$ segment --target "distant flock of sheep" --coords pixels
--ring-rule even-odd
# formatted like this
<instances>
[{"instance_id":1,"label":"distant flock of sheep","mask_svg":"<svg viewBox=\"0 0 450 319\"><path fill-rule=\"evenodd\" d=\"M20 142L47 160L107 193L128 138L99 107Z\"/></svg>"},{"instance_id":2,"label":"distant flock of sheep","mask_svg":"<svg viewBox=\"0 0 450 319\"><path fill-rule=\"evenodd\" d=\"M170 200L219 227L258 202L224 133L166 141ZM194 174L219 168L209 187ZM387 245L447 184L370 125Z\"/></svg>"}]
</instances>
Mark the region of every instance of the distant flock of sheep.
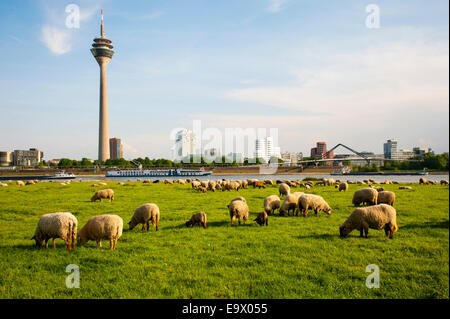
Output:
<instances>
[{"instance_id":1,"label":"distant flock of sheep","mask_svg":"<svg viewBox=\"0 0 450 319\"><path fill-rule=\"evenodd\" d=\"M190 183L193 189L202 192L222 190L223 191L238 190L242 188L264 188L268 185L278 185L279 196L275 195L268 196L263 200L264 211L260 212L254 220L261 226L268 225L269 215L273 214L278 210L280 216L298 215L308 216L308 211L313 210L316 216L322 211L330 216L332 209L322 196L300 192L291 192L291 187L302 187L308 190L317 185L333 186L340 191L347 191L350 184L368 184L369 187L357 190L353 193L352 204L357 207L344 223L339 228L340 236L344 237L357 228L360 232L360 236L367 238L369 228L379 230L384 229L386 236L392 239L398 228L396 218L396 211L393 206L395 201L395 193L380 187L375 188L372 184L399 184L394 181L387 181L379 183L371 179L357 182L328 179L323 179L316 182L309 181L271 180L260 181L255 179L232 181L233 180L202 181L198 179L180 179L174 181L168 179L161 181L157 180L153 183L160 183L171 184L176 183L184 185ZM101 215L93 217L77 232L78 222L75 216L67 212L60 212L43 215L38 222L33 239L38 247L44 244L48 249L48 241L53 238L53 248L55 248L55 238L63 239L68 250L74 249L76 241L80 247L90 240L97 242L97 246L101 248L101 240L110 240L110 250L116 249L117 241L122 236L123 220L117 215ZM128 223L130 231L142 223L142 230L149 230L151 221L157 232L159 228L160 212L158 205L152 203L147 203L137 208ZM233 227L236 218L240 226L242 220L244 224L249 217L249 208L244 197L236 197L227 206ZM207 228L207 216L205 212L197 212L185 223L188 228L197 225ZM103 189L97 191L91 198L92 202L104 199L114 202L114 191L110 189ZM17 186L33 185L39 181L16 181ZM419 184L438 184L420 177ZM399 189L411 189L411 186L400 186ZM103 181L91 186L107 185ZM442 180L440 185L448 185L448 181ZM143 183L152 183L152 181L144 179ZM358 207L362 204L370 206L364 207ZM0 182L0 186L9 185ZM60 184L68 185L70 181ZM124 181L117 183L123 185ZM280 197L284 199L282 203Z\"/></svg>"}]
</instances>

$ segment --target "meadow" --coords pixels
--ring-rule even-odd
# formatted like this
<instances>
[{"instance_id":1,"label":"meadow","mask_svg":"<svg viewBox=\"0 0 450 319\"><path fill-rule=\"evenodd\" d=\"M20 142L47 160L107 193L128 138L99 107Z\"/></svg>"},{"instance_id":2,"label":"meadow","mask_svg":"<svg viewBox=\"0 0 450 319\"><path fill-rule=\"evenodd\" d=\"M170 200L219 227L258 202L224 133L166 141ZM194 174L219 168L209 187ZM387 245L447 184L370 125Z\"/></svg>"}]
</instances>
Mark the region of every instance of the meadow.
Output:
<instances>
[{"instance_id":1,"label":"meadow","mask_svg":"<svg viewBox=\"0 0 450 319\"><path fill-rule=\"evenodd\" d=\"M13 184L0 188L0 298L270 298L449 298L449 186L408 184L413 190L399 190L399 185L381 185L388 190L395 191L397 198L395 205L399 229L392 240L385 237L384 231L369 230L369 239L359 237L359 232L355 230L345 238L339 237L339 227L355 208L351 206L352 193L363 185L351 185L348 192L339 192L333 187L316 186L307 192L322 195L334 210L330 216L322 213L316 218L312 212L308 217L281 217L276 214L269 217L269 226L258 226L253 220L263 207L263 201L266 196L279 193L277 186L260 189L249 188L236 191L197 193L188 185L143 184L138 182L127 182L124 186L112 181L100 188L90 187L94 182L73 182L66 187L56 183L42 183L20 187ZM115 251L110 251L108 242L103 240L103 249L98 249L93 241L69 253L62 240L57 239L56 249L37 248L31 239L41 214L63 211L72 212L78 219L80 229L90 217L102 214L117 214L124 219L124 230ZM145 203L157 203L161 212L160 228L157 233L154 228L144 233L139 226L130 231L127 224L136 208ZM231 227L227 204L237 196L245 197L250 209L250 220L244 225ZM66 287L66 267L69 263L80 266L80 289ZM365 267L374 263L380 267L380 288L368 289L365 284L368 274ZM186 228L185 223L196 211L206 211L208 218L208 228ZM115 202L89 202L94 191L102 188L112 188L115 192Z\"/></svg>"}]
</instances>

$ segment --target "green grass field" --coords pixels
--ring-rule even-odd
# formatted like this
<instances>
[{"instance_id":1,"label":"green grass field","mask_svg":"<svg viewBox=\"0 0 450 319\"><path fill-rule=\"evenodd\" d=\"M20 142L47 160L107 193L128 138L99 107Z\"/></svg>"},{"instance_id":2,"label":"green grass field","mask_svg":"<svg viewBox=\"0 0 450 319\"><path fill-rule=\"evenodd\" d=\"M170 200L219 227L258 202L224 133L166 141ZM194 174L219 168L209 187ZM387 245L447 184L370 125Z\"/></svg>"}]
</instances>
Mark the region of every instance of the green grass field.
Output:
<instances>
[{"instance_id":1,"label":"green grass field","mask_svg":"<svg viewBox=\"0 0 450 319\"><path fill-rule=\"evenodd\" d=\"M96 188L92 187L93 182L73 182L68 186L62 186L58 183L43 183L21 187L12 184L0 189L0 298L303 298L449 298L449 186L412 184L413 190L398 190L399 185L382 185L388 190L394 191L398 197L395 204L399 228L393 240L386 238L383 231L370 230L368 239L360 238L357 230L344 239L339 237L339 226L352 212L351 200L353 191L364 186L352 185L347 193L340 193L333 187L316 186L307 192L322 195L333 209L332 215L301 217L269 216L269 227L260 227L253 220L263 206L263 199L270 194L278 194L277 186L259 190L251 188L238 191L197 193L188 185L144 184L130 181L125 186L110 181L107 186L115 190L115 202L89 202ZM79 230L91 216L103 214L118 214L124 219L124 231L115 251L109 251L109 242L103 241L103 249L98 249L93 241L68 253L62 240L58 239L56 249L36 248L31 238L41 214L60 211L72 212L79 220ZM160 231L141 232L140 226L129 232L127 224L136 208L145 203L156 203L161 210ZM230 200L238 196L245 196L250 208L251 218L246 225L230 227L227 206ZM66 289L66 267L69 263L80 266L81 289ZM195 211L206 211L208 218L208 228L186 228L184 224ZM365 271L368 264L377 264L380 269L380 288L368 289L365 284L368 275Z\"/></svg>"}]
</instances>

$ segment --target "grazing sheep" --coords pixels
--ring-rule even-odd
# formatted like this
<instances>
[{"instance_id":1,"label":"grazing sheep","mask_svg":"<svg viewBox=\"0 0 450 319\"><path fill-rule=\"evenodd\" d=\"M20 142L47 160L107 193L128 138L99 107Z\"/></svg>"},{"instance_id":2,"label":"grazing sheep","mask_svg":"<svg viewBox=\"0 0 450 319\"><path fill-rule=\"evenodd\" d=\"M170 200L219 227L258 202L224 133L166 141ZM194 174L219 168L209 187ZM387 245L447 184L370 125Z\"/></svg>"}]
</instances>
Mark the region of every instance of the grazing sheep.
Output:
<instances>
[{"instance_id":1,"label":"grazing sheep","mask_svg":"<svg viewBox=\"0 0 450 319\"><path fill-rule=\"evenodd\" d=\"M206 230L207 224L207 217L205 213L206 212L197 212L192 215L190 220L186 222L186 226L188 227L192 227L196 224L203 226L203 228L205 228Z\"/></svg>"},{"instance_id":2,"label":"grazing sheep","mask_svg":"<svg viewBox=\"0 0 450 319\"><path fill-rule=\"evenodd\" d=\"M380 191L382 192L378 192L377 203L378 204L383 204L381 203L387 204L391 206L393 206L395 201L395 193L390 191Z\"/></svg>"},{"instance_id":3,"label":"grazing sheep","mask_svg":"<svg viewBox=\"0 0 450 319\"><path fill-rule=\"evenodd\" d=\"M400 186L399 189L412 189L412 187L410 186Z\"/></svg>"},{"instance_id":4,"label":"grazing sheep","mask_svg":"<svg viewBox=\"0 0 450 319\"><path fill-rule=\"evenodd\" d=\"M287 214L289 217L289 213L291 209L293 211L293 215L298 215L298 201L299 197L303 195L305 193L299 192L295 192L297 193L289 194L287 195L284 200L280 207L279 212L280 216L284 216Z\"/></svg>"},{"instance_id":5,"label":"grazing sheep","mask_svg":"<svg viewBox=\"0 0 450 319\"><path fill-rule=\"evenodd\" d=\"M6 187L9 185L5 183L0 183L0 187Z\"/></svg>"},{"instance_id":6,"label":"grazing sheep","mask_svg":"<svg viewBox=\"0 0 450 319\"><path fill-rule=\"evenodd\" d=\"M359 206L361 203L369 205L376 205L377 201L378 193L375 189L371 188L363 188L363 189L356 190L353 196L352 202L355 206Z\"/></svg>"},{"instance_id":7,"label":"grazing sheep","mask_svg":"<svg viewBox=\"0 0 450 319\"><path fill-rule=\"evenodd\" d=\"M257 217L253 220L255 221L261 226L265 225L268 226L268 214L264 211L259 213L258 213Z\"/></svg>"},{"instance_id":8,"label":"grazing sheep","mask_svg":"<svg viewBox=\"0 0 450 319\"><path fill-rule=\"evenodd\" d=\"M442 185L449 185L449 182L445 180L441 180L440 183Z\"/></svg>"},{"instance_id":9,"label":"grazing sheep","mask_svg":"<svg viewBox=\"0 0 450 319\"><path fill-rule=\"evenodd\" d=\"M198 192L201 192L206 193L207 192L207 188L203 187L204 186L200 186L197 188Z\"/></svg>"},{"instance_id":10,"label":"grazing sheep","mask_svg":"<svg viewBox=\"0 0 450 319\"><path fill-rule=\"evenodd\" d=\"M78 222L76 217L70 213L64 212L60 212L56 213L46 214L41 217L39 221L34 235L31 239L36 241L36 246L41 246L45 240L45 247L48 248L48 241L51 237L53 240L53 248L55 248L55 239L60 238L65 241L66 246L69 252L70 250L75 248L75 243L76 239Z\"/></svg>"},{"instance_id":11,"label":"grazing sheep","mask_svg":"<svg viewBox=\"0 0 450 319\"><path fill-rule=\"evenodd\" d=\"M30 180L26 182L26 185L32 185L36 183L32 180Z\"/></svg>"},{"instance_id":12,"label":"grazing sheep","mask_svg":"<svg viewBox=\"0 0 450 319\"><path fill-rule=\"evenodd\" d=\"M267 185L274 185L274 182L271 180L266 180L263 182Z\"/></svg>"},{"instance_id":13,"label":"grazing sheep","mask_svg":"<svg viewBox=\"0 0 450 319\"><path fill-rule=\"evenodd\" d=\"M208 186L208 190L216 191L215 190L216 182L214 181L209 181Z\"/></svg>"},{"instance_id":14,"label":"grazing sheep","mask_svg":"<svg viewBox=\"0 0 450 319\"><path fill-rule=\"evenodd\" d=\"M97 191L91 199L91 202L94 202L98 200L102 201L102 199L109 199L110 203L114 201L114 191L111 189L104 189L102 190Z\"/></svg>"},{"instance_id":15,"label":"grazing sheep","mask_svg":"<svg viewBox=\"0 0 450 319\"><path fill-rule=\"evenodd\" d=\"M160 180L154 180L153 183L160 183Z\"/></svg>"},{"instance_id":16,"label":"grazing sheep","mask_svg":"<svg viewBox=\"0 0 450 319\"><path fill-rule=\"evenodd\" d=\"M309 209L310 209L314 210L316 216L318 216L318 213L321 211L325 212L326 214L331 215L332 210L330 206L328 204L322 197L318 195L308 194L304 194L298 198L298 210L302 213L305 218L306 216L307 218Z\"/></svg>"},{"instance_id":17,"label":"grazing sheep","mask_svg":"<svg viewBox=\"0 0 450 319\"><path fill-rule=\"evenodd\" d=\"M325 179L324 183L325 181L325 184L323 185L328 186L332 186L337 182L333 179Z\"/></svg>"},{"instance_id":18,"label":"grazing sheep","mask_svg":"<svg viewBox=\"0 0 450 319\"><path fill-rule=\"evenodd\" d=\"M259 189L264 188L265 188L265 183L261 181L254 181L253 184L253 188L254 188L258 187Z\"/></svg>"},{"instance_id":19,"label":"grazing sheep","mask_svg":"<svg viewBox=\"0 0 450 319\"><path fill-rule=\"evenodd\" d=\"M290 192L290 187L285 183L280 183L279 188L279 190L280 198L284 196L283 195L287 196Z\"/></svg>"},{"instance_id":20,"label":"grazing sheep","mask_svg":"<svg viewBox=\"0 0 450 319\"><path fill-rule=\"evenodd\" d=\"M189 178L186 178L186 183L190 183L193 181Z\"/></svg>"},{"instance_id":21,"label":"grazing sheep","mask_svg":"<svg viewBox=\"0 0 450 319\"><path fill-rule=\"evenodd\" d=\"M137 178L136 182L137 180L137 182L141 182L141 178Z\"/></svg>"},{"instance_id":22,"label":"grazing sheep","mask_svg":"<svg viewBox=\"0 0 450 319\"><path fill-rule=\"evenodd\" d=\"M280 204L281 202L280 198L276 195L270 195L264 199L264 211L268 214L274 213L275 211L276 210L280 208Z\"/></svg>"},{"instance_id":23,"label":"grazing sheep","mask_svg":"<svg viewBox=\"0 0 450 319\"><path fill-rule=\"evenodd\" d=\"M201 183L197 181L192 181L191 185L193 189L196 189L201 186Z\"/></svg>"},{"instance_id":24,"label":"grazing sheep","mask_svg":"<svg viewBox=\"0 0 450 319\"><path fill-rule=\"evenodd\" d=\"M231 226L233 226L235 218L237 218L240 226L241 223L241 218L243 219L244 225L247 220L249 215L249 209L247 203L241 200L236 200L231 202L228 206L229 211L231 220Z\"/></svg>"},{"instance_id":25,"label":"grazing sheep","mask_svg":"<svg viewBox=\"0 0 450 319\"><path fill-rule=\"evenodd\" d=\"M348 183L344 182L343 182L339 184L338 188L339 192L342 191L346 192L348 189L349 188Z\"/></svg>"},{"instance_id":26,"label":"grazing sheep","mask_svg":"<svg viewBox=\"0 0 450 319\"><path fill-rule=\"evenodd\" d=\"M98 249L102 247L101 242L102 239L106 239L110 241L110 250L116 250L117 240L121 237L123 229L123 222L122 218L117 215L100 215L91 218L88 221L78 233L77 239L79 247L83 245L90 240L96 240Z\"/></svg>"},{"instance_id":27,"label":"grazing sheep","mask_svg":"<svg viewBox=\"0 0 450 319\"><path fill-rule=\"evenodd\" d=\"M378 230L383 229L385 230L385 234L391 239L393 238L394 234L398 229L395 208L386 204L381 204L379 205L355 209L351 215L347 219L339 228L340 236L344 237L349 234L352 230L356 229L360 231L360 237L363 237L363 232L365 233L365 237L368 238L368 232L369 228Z\"/></svg>"},{"instance_id":28,"label":"grazing sheep","mask_svg":"<svg viewBox=\"0 0 450 319\"><path fill-rule=\"evenodd\" d=\"M223 189L222 187L222 191L229 190L227 191L234 190L238 191L241 186L238 182L234 181L229 181L225 183Z\"/></svg>"},{"instance_id":29,"label":"grazing sheep","mask_svg":"<svg viewBox=\"0 0 450 319\"><path fill-rule=\"evenodd\" d=\"M377 192L381 192L386 190L382 187L378 187L377 189L376 187Z\"/></svg>"},{"instance_id":30,"label":"grazing sheep","mask_svg":"<svg viewBox=\"0 0 450 319\"><path fill-rule=\"evenodd\" d=\"M186 183L187 182L183 179L179 179L175 181L177 183L181 185L185 185Z\"/></svg>"},{"instance_id":31,"label":"grazing sheep","mask_svg":"<svg viewBox=\"0 0 450 319\"><path fill-rule=\"evenodd\" d=\"M24 182L20 180L15 182L17 183L16 184L19 186L25 186Z\"/></svg>"},{"instance_id":32,"label":"grazing sheep","mask_svg":"<svg viewBox=\"0 0 450 319\"><path fill-rule=\"evenodd\" d=\"M147 179L146 178L143 182L143 184L150 184L151 182L151 180Z\"/></svg>"},{"instance_id":33,"label":"grazing sheep","mask_svg":"<svg viewBox=\"0 0 450 319\"><path fill-rule=\"evenodd\" d=\"M134 214L128 223L130 231L139 224L143 225L141 230L145 230L149 231L149 222L152 221L152 224L155 228L157 232L159 228L159 224L160 214L159 207L155 204L151 203L147 203L139 207L135 210Z\"/></svg>"},{"instance_id":34,"label":"grazing sheep","mask_svg":"<svg viewBox=\"0 0 450 319\"><path fill-rule=\"evenodd\" d=\"M165 179L164 182L164 184L173 184L173 181L169 179Z\"/></svg>"}]
</instances>

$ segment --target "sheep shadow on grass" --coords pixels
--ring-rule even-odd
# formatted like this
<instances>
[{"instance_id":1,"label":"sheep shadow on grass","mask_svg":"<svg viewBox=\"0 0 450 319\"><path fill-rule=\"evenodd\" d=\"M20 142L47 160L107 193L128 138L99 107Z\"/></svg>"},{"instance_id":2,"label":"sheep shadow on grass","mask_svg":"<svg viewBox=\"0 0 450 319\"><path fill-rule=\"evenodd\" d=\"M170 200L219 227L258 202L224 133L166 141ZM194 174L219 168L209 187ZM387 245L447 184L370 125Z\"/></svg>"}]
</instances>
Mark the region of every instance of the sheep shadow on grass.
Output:
<instances>
[{"instance_id":1,"label":"sheep shadow on grass","mask_svg":"<svg viewBox=\"0 0 450 319\"><path fill-rule=\"evenodd\" d=\"M414 223L403 225L399 225L400 230L401 229L414 229L419 228L417 229L426 228L438 228L449 229L449 220L443 220L439 221L430 221L422 223Z\"/></svg>"}]
</instances>

